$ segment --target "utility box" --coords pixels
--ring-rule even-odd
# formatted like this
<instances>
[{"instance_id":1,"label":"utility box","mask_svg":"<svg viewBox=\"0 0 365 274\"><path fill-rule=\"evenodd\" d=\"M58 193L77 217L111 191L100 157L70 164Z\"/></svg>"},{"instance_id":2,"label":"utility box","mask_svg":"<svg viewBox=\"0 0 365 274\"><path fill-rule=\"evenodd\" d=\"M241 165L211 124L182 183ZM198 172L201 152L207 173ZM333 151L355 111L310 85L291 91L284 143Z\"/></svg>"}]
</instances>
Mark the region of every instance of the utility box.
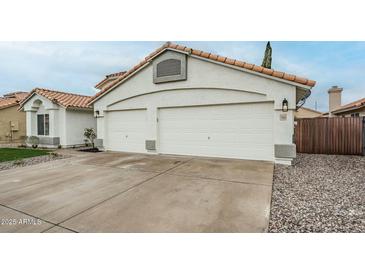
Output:
<instances>
[{"instance_id":1,"label":"utility box","mask_svg":"<svg viewBox=\"0 0 365 274\"><path fill-rule=\"evenodd\" d=\"M11 130L12 131L19 131L19 122L17 121L12 121L10 122Z\"/></svg>"}]
</instances>

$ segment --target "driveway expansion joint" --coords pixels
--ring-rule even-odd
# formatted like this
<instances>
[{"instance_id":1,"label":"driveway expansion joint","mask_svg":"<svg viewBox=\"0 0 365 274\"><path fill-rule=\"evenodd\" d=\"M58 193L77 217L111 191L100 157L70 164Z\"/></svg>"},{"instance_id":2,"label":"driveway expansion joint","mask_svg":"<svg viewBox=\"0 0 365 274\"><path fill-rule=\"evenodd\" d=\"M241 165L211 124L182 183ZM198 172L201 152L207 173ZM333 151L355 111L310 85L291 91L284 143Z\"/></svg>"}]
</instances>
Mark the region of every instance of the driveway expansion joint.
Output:
<instances>
[{"instance_id":1,"label":"driveway expansion joint","mask_svg":"<svg viewBox=\"0 0 365 274\"><path fill-rule=\"evenodd\" d=\"M71 232L76 233L80 233L77 231L72 229L59 225L55 225L51 227L46 229L45 230L40 232L41 233L45 233L50 230L54 228L58 228L56 227L60 228L71 231Z\"/></svg>"},{"instance_id":2,"label":"driveway expansion joint","mask_svg":"<svg viewBox=\"0 0 365 274\"><path fill-rule=\"evenodd\" d=\"M13 208L3 204L0 204L0 206L4 207L11 210L18 212L33 218L38 219L42 221L50 224L56 226L56 224L52 222L39 217L33 215L17 209L15 208Z\"/></svg>"},{"instance_id":3,"label":"driveway expansion joint","mask_svg":"<svg viewBox=\"0 0 365 274\"><path fill-rule=\"evenodd\" d=\"M223 179L219 179L207 177L201 176L197 176L185 174L172 173L168 173L168 175L171 175L181 177L185 177L198 179L202 179L216 181L223 183L227 183L244 184L260 186L272 187L272 185L256 183L249 182L243 181L239 181Z\"/></svg>"}]
</instances>

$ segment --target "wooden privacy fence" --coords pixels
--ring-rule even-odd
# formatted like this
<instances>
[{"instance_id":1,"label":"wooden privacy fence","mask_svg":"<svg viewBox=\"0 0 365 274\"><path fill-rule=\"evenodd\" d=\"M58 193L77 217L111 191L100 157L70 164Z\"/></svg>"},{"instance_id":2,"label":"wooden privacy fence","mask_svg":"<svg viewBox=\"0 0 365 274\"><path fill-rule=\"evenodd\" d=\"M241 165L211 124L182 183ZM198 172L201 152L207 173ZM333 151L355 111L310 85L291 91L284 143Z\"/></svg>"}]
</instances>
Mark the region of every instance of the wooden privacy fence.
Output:
<instances>
[{"instance_id":1,"label":"wooden privacy fence","mask_svg":"<svg viewBox=\"0 0 365 274\"><path fill-rule=\"evenodd\" d=\"M295 128L295 141L298 153L329 154L356 155L365 155L365 117L335 117L331 118L320 118L298 119Z\"/></svg>"}]
</instances>

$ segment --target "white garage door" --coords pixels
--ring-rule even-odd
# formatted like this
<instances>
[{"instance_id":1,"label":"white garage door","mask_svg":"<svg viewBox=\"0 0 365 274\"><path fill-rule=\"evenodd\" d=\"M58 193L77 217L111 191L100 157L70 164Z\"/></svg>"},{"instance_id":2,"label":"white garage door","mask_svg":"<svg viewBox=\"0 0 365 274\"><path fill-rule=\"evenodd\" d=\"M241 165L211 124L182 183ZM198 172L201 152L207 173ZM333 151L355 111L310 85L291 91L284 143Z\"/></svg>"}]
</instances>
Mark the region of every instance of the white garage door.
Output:
<instances>
[{"instance_id":1,"label":"white garage door","mask_svg":"<svg viewBox=\"0 0 365 274\"><path fill-rule=\"evenodd\" d=\"M246 104L226 105L199 107L170 108L160 109L159 114L159 152L167 154L195 155L204 156L235 158L242 159L273 160L273 103L257 103L255 104Z\"/></svg>"},{"instance_id":2,"label":"white garage door","mask_svg":"<svg viewBox=\"0 0 365 274\"><path fill-rule=\"evenodd\" d=\"M145 152L146 120L146 110L130 110L128 111L115 111L107 113L107 141L106 146L107 150L117 151L136 152Z\"/></svg>"}]
</instances>

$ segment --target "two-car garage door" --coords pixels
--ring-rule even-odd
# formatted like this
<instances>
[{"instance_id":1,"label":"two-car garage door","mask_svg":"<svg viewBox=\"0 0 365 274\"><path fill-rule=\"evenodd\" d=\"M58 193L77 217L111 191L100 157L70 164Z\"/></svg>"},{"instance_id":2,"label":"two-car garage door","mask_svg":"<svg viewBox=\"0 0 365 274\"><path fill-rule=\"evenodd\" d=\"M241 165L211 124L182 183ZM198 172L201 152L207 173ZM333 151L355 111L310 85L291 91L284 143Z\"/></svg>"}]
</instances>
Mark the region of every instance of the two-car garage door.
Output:
<instances>
[{"instance_id":1,"label":"two-car garage door","mask_svg":"<svg viewBox=\"0 0 365 274\"><path fill-rule=\"evenodd\" d=\"M273 160L273 103L256 103L254 104L241 104L187 107L159 108L158 115L157 152L167 154L174 154L232 158L266 160ZM146 152L145 147L147 120L145 110L136 110L132 111L125 111L109 112L108 117L108 135L107 148L110 150L136 152Z\"/></svg>"},{"instance_id":2,"label":"two-car garage door","mask_svg":"<svg viewBox=\"0 0 365 274\"><path fill-rule=\"evenodd\" d=\"M159 115L159 137L160 153L220 157L248 159L273 160L273 139L272 135L273 119L272 120L273 106L269 103L265 104L243 104L200 107L172 108L161 109Z\"/></svg>"}]
</instances>

